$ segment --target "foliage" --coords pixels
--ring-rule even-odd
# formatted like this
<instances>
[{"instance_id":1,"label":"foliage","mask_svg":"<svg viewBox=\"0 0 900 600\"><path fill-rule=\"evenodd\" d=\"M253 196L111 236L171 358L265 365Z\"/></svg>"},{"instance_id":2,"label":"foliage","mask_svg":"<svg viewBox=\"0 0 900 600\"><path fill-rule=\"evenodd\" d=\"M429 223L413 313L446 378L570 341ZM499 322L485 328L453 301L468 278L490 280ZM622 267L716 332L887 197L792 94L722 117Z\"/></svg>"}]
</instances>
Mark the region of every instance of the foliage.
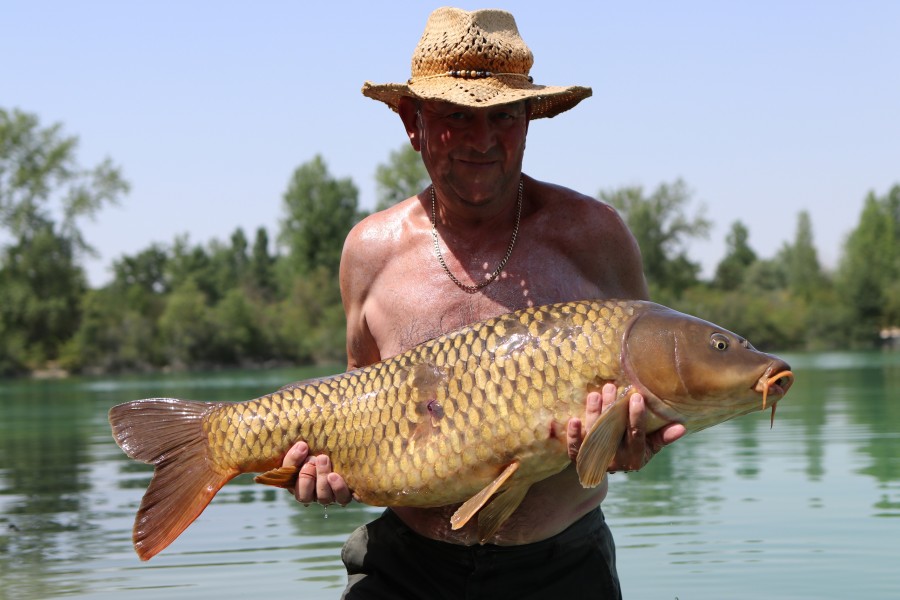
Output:
<instances>
[{"instance_id":1,"label":"foliage","mask_svg":"<svg viewBox=\"0 0 900 600\"><path fill-rule=\"evenodd\" d=\"M801 310L797 300L783 290L763 293L748 293L744 290L722 291L707 287L695 286L686 292L677 302L673 303L673 307L691 314L701 315L704 319L718 324L747 338L758 348L767 351L772 351L802 347L804 334L803 327L803 319L797 319L797 315Z\"/></svg>"},{"instance_id":2,"label":"foliage","mask_svg":"<svg viewBox=\"0 0 900 600\"><path fill-rule=\"evenodd\" d=\"M64 136L60 124L42 127L36 116L16 110L0 109L0 232L12 242L0 248L0 331L4 340L0 345L0 374L11 374L42 367L46 362L57 360L63 345L73 336L79 325L81 300L87 289L84 273L79 261L82 255L91 251L78 226L82 219L93 217L104 205L115 202L129 187L108 159L92 169L83 168L76 159L77 138Z\"/></svg>"},{"instance_id":3,"label":"foliage","mask_svg":"<svg viewBox=\"0 0 900 600\"><path fill-rule=\"evenodd\" d=\"M294 357L297 362L307 362L328 363L346 360L345 347L346 342L344 316L337 279L323 264L303 278L295 278L289 294L275 308L278 326L275 337L282 355Z\"/></svg>"},{"instance_id":4,"label":"foliage","mask_svg":"<svg viewBox=\"0 0 900 600\"><path fill-rule=\"evenodd\" d=\"M358 190L350 179L335 179L330 175L323 159L318 155L295 170L284 195L285 216L282 220L279 242L287 251L287 262L297 275L306 275L322 265L332 273L337 275L344 238L360 217L357 211Z\"/></svg>"},{"instance_id":5,"label":"foliage","mask_svg":"<svg viewBox=\"0 0 900 600\"><path fill-rule=\"evenodd\" d=\"M847 239L836 283L837 288L844 299L853 309L853 324L850 340L857 343L866 343L877 339L878 330L900 324L900 307L898 285L900 278L900 185L895 185L884 197L878 197L873 191L867 195L858 224Z\"/></svg>"},{"instance_id":6,"label":"foliage","mask_svg":"<svg viewBox=\"0 0 900 600\"><path fill-rule=\"evenodd\" d=\"M644 270L653 296L679 297L684 290L697 283L700 265L687 257L687 246L690 239L707 236L711 223L700 215L702 208L692 216L686 215L687 207L691 200L691 194L683 181L677 180L673 185L662 184L647 198L640 186L600 192L599 198L615 207L622 215L637 241L642 253Z\"/></svg>"},{"instance_id":7,"label":"foliage","mask_svg":"<svg viewBox=\"0 0 900 600\"><path fill-rule=\"evenodd\" d=\"M177 236L170 246L156 244L133 256L125 256L113 263L114 282L86 297L82 325L67 347L64 366L74 371L93 372L158 368L181 369L221 366L249 366L284 363L332 362L345 360L343 313L335 264L313 264L307 272L297 273L297 262L270 254L268 232L259 227L251 248L241 228L234 231L227 244L214 239L205 244L193 244L186 235ZM327 176L315 180L318 186L303 202L308 211L322 215L334 199ZM295 247L315 247L320 242L292 240ZM303 173L321 173L322 163L315 161ZM320 232L302 228L298 234L318 236ZM299 199L286 193L287 205ZM345 219L344 228L353 224Z\"/></svg>"},{"instance_id":8,"label":"foliage","mask_svg":"<svg viewBox=\"0 0 900 600\"><path fill-rule=\"evenodd\" d=\"M146 371L165 366L156 340L157 310L147 310L153 303L151 299L137 303L135 294L125 293L113 286L97 290L89 290L82 301L82 319L76 334L67 342L61 356L61 366L69 370L96 373L108 373Z\"/></svg>"},{"instance_id":9,"label":"foliage","mask_svg":"<svg viewBox=\"0 0 900 600\"><path fill-rule=\"evenodd\" d=\"M748 244L749 232L745 225L739 221L732 223L732 228L726 239L726 255L717 266L713 282L716 287L725 290L736 290L744 280L748 268L757 261L757 255Z\"/></svg>"},{"instance_id":10,"label":"foliage","mask_svg":"<svg viewBox=\"0 0 900 600\"><path fill-rule=\"evenodd\" d=\"M430 179L419 154L411 145L406 144L399 149L391 152L387 163L377 166L375 175L377 200L375 211L382 210L419 193L430 183Z\"/></svg>"},{"instance_id":11,"label":"foliage","mask_svg":"<svg viewBox=\"0 0 900 600\"><path fill-rule=\"evenodd\" d=\"M75 161L76 138L63 136L59 125L43 128L32 114L0 111L0 243L0 307L0 375L13 375L55 364L73 372L95 373L345 361L345 329L338 280L340 254L346 233L364 215L357 209L357 189L351 180L332 177L320 155L295 169L284 194L277 250L270 249L270 232L260 226L251 240L240 227L226 239L195 243L185 234L113 261L113 281L99 289L88 289L80 260L91 250L78 225L128 190L110 161L86 170ZM726 326L765 350L844 348L877 344L879 331L900 323L900 184L881 196L869 192L858 222L847 239L837 273L826 273L819 264L809 213L799 213L794 237L769 258L758 257L749 244L750 232L741 221L733 223L726 239L727 250L711 281L698 280L699 266L687 254L690 240L706 235L711 223L690 208L691 194L681 180L660 186L648 196L639 186L601 192L600 198L618 209L639 242L653 299ZM392 153L377 172L381 207L419 192L428 182L417 153L407 147Z\"/></svg>"},{"instance_id":12,"label":"foliage","mask_svg":"<svg viewBox=\"0 0 900 600\"><path fill-rule=\"evenodd\" d=\"M776 259L784 265L786 276L786 286L794 295L808 302L813 300L826 286L826 280L819 263L816 250L813 241L811 218L808 212L802 211L798 216L797 228L793 244L784 244Z\"/></svg>"}]
</instances>

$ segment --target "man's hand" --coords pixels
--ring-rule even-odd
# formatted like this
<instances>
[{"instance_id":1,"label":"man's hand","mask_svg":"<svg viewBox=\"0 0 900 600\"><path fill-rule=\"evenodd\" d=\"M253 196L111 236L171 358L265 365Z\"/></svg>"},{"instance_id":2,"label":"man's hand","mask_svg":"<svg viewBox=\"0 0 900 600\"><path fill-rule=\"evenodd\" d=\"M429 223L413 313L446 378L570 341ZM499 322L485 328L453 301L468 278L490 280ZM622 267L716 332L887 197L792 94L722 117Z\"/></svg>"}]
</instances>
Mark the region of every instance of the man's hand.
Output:
<instances>
[{"instance_id":1,"label":"man's hand","mask_svg":"<svg viewBox=\"0 0 900 600\"><path fill-rule=\"evenodd\" d=\"M292 491L297 500L305 504L316 502L326 506L335 502L344 506L352 500L352 494L344 479L339 474L332 472L331 462L327 455L309 457L309 448L305 441L295 443L288 452L283 461L282 466L295 467L302 464L296 486Z\"/></svg>"},{"instance_id":2,"label":"man's hand","mask_svg":"<svg viewBox=\"0 0 900 600\"><path fill-rule=\"evenodd\" d=\"M638 393L633 393L629 399L629 425L617 450L615 457L608 470L612 472L623 470L627 471L640 469L649 462L651 458L665 446L682 437L686 432L685 426L677 423L671 423L648 435L646 431L647 415L643 397ZM593 392L587 395L586 404L585 423L577 418L570 419L567 426L567 446L570 458L575 460L585 435L604 411L609 409L615 401L617 390L614 384L608 383L603 386L601 393Z\"/></svg>"}]
</instances>

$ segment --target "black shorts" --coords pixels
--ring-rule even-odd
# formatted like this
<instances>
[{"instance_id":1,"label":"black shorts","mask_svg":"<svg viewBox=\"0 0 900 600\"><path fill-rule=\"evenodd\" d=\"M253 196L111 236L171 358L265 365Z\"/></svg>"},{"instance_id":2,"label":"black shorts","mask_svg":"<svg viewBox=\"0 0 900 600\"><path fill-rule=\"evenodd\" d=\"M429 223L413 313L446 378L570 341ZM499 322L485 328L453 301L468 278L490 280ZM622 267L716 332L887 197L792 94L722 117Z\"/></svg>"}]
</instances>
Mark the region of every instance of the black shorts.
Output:
<instances>
[{"instance_id":1,"label":"black shorts","mask_svg":"<svg viewBox=\"0 0 900 600\"><path fill-rule=\"evenodd\" d=\"M615 564L615 546L599 506L557 535L536 543L514 546L481 545L465 546L431 540L412 531L389 509L373 522L359 528L350 536L342 551L342 559L348 571L348 585L342 596L343 600L427 600L522 599L571 598L621 599L621 594Z\"/></svg>"}]
</instances>

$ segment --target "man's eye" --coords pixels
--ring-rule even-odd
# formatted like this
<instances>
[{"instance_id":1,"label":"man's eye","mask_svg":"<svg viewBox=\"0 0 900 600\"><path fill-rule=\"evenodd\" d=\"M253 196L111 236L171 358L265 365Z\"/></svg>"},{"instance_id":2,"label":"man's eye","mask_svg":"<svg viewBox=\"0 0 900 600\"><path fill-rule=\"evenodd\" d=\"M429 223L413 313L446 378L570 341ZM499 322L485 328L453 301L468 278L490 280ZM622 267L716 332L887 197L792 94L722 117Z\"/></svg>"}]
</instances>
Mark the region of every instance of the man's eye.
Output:
<instances>
[{"instance_id":1,"label":"man's eye","mask_svg":"<svg viewBox=\"0 0 900 600\"><path fill-rule=\"evenodd\" d=\"M455 112L448 115L447 114L447 118L453 120L462 120L466 118L466 117L465 113L461 112Z\"/></svg>"}]
</instances>

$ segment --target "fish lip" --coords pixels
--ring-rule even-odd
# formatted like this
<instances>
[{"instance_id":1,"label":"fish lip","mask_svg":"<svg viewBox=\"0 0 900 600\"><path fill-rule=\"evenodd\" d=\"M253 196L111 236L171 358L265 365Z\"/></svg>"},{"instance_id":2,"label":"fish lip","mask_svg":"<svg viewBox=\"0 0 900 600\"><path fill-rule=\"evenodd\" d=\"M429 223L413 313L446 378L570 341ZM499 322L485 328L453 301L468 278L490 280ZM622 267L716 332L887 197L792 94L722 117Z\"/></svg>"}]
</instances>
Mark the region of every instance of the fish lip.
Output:
<instances>
[{"instance_id":1,"label":"fish lip","mask_svg":"<svg viewBox=\"0 0 900 600\"><path fill-rule=\"evenodd\" d=\"M788 364L780 360L776 360L769 364L754 384L753 391L762 394L763 398L763 409L765 409L770 400L773 405L784 396L793 384L794 380L794 376Z\"/></svg>"}]
</instances>

